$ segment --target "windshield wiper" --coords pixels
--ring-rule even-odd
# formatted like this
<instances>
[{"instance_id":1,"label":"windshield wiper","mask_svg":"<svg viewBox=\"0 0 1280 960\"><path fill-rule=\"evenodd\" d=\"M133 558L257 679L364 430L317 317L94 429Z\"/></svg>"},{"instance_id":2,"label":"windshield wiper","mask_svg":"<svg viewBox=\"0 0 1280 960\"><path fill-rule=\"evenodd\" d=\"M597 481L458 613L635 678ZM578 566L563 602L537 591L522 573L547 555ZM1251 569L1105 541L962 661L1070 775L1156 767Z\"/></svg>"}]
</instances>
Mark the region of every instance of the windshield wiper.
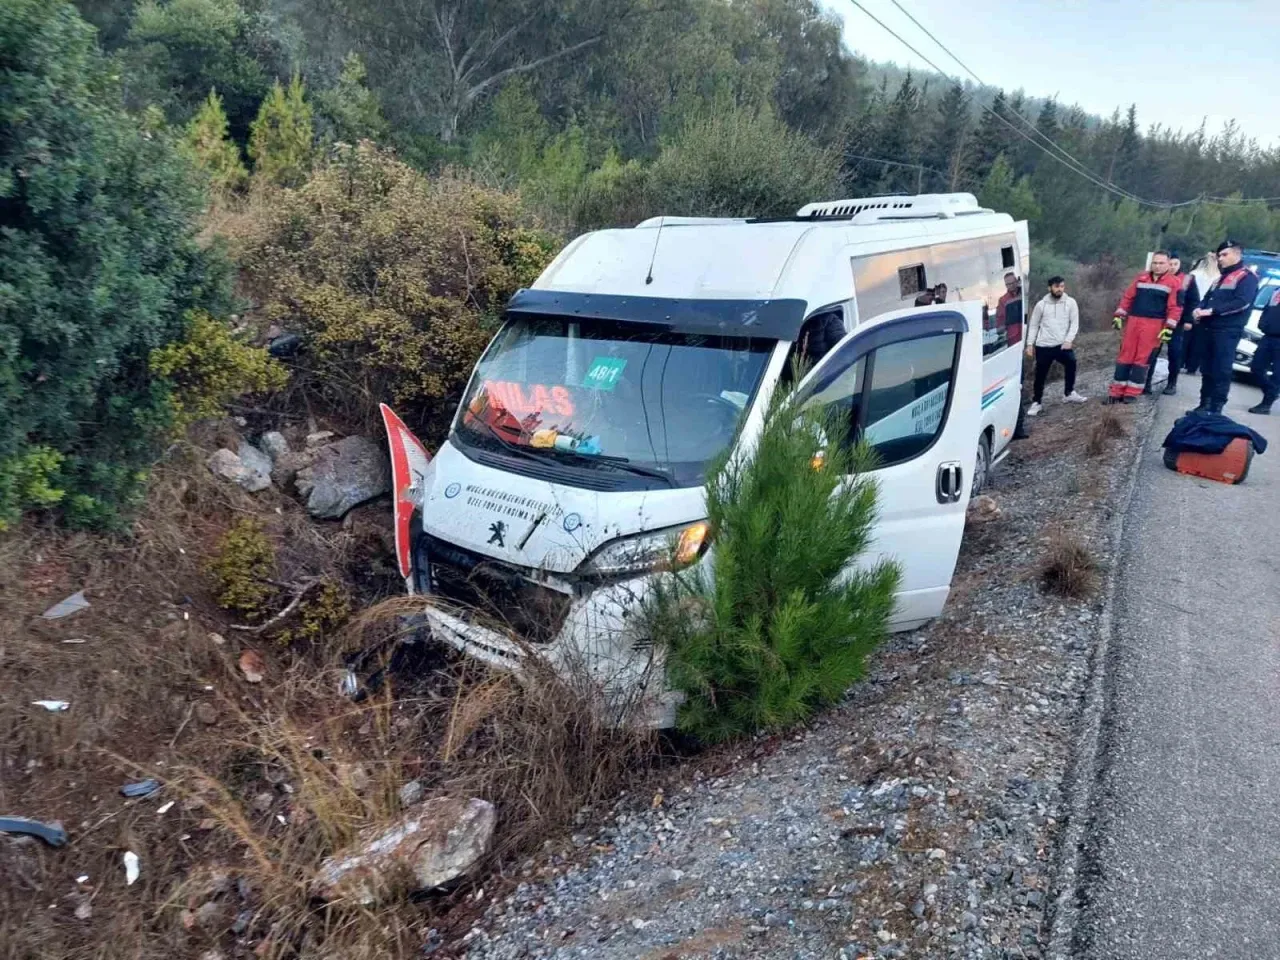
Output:
<instances>
[{"instance_id":1,"label":"windshield wiper","mask_svg":"<svg viewBox=\"0 0 1280 960\"><path fill-rule=\"evenodd\" d=\"M473 416L469 424L477 424L484 427L488 436L498 443L503 449L515 455L529 459L539 460L543 459L531 449L512 442L500 435L494 426L485 421ZM464 425L468 422L464 419Z\"/></svg>"},{"instance_id":2,"label":"windshield wiper","mask_svg":"<svg viewBox=\"0 0 1280 960\"><path fill-rule=\"evenodd\" d=\"M551 447L532 448L513 443L500 435L494 426L474 416L469 423L482 425L490 438L497 442L503 449L515 455L529 459L540 461L544 459L541 451L555 458L565 459L584 464L602 464L635 474L661 480L674 489L678 484L669 472L632 463L629 458L600 454L586 454L575 451Z\"/></svg>"},{"instance_id":3,"label":"windshield wiper","mask_svg":"<svg viewBox=\"0 0 1280 960\"><path fill-rule=\"evenodd\" d=\"M674 489L678 485L670 472L654 467L648 467L633 463L629 458L602 454L588 454L556 448L544 448L556 457L570 459L582 463L602 463L634 474L662 480Z\"/></svg>"}]
</instances>

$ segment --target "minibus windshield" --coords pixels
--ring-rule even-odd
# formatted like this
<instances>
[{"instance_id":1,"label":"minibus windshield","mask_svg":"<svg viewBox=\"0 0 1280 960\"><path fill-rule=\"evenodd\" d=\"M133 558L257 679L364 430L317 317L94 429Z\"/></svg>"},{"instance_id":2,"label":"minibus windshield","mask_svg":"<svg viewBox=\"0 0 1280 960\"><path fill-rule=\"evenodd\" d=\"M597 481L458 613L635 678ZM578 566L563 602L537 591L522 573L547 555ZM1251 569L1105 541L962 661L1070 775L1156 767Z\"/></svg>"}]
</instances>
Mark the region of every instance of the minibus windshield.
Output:
<instances>
[{"instance_id":1,"label":"minibus windshield","mask_svg":"<svg viewBox=\"0 0 1280 960\"><path fill-rule=\"evenodd\" d=\"M733 442L746 410L750 407L776 341L771 339L677 333L653 325L584 318L521 314L512 316L487 349L468 388L454 436L460 446L519 453L521 460L544 458L584 470L627 470L641 477L665 479L667 486L692 487L703 482L708 465Z\"/></svg>"}]
</instances>

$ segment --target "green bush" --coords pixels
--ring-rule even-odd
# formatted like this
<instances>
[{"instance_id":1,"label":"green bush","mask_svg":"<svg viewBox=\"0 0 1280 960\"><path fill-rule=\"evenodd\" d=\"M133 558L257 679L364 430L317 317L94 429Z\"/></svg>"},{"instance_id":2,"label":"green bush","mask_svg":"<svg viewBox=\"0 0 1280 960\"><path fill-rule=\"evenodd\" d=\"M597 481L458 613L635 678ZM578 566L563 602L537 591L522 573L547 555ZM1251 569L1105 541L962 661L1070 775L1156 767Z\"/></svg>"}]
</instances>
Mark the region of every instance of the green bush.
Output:
<instances>
[{"instance_id":1,"label":"green bush","mask_svg":"<svg viewBox=\"0 0 1280 960\"><path fill-rule=\"evenodd\" d=\"M226 610L240 614L251 620L265 619L270 603L280 591L270 581L275 576L276 560L275 548L258 519L243 516L234 523L220 541L215 555L208 565L208 572L213 580L216 601Z\"/></svg>"},{"instance_id":2,"label":"green bush","mask_svg":"<svg viewBox=\"0 0 1280 960\"><path fill-rule=\"evenodd\" d=\"M758 446L750 459L729 459L711 477L706 491L714 577L702 567L672 574L657 588L646 613L647 626L665 650L668 682L687 696L678 716L680 728L704 741L719 741L761 730L777 730L805 720L816 707L836 701L863 672L864 657L883 639L899 578L897 566L887 562L853 573L849 567L868 547L875 517L876 488L865 473L872 461L867 449L844 444L840 424L807 414L799 416L776 397Z\"/></svg>"},{"instance_id":3,"label":"green bush","mask_svg":"<svg viewBox=\"0 0 1280 960\"><path fill-rule=\"evenodd\" d=\"M724 105L688 123L678 136L666 143L648 171L647 195L653 214L748 217L789 216L807 202L831 198L835 193L840 160L836 152L821 146L803 134L791 130L770 111Z\"/></svg>"},{"instance_id":4,"label":"green bush","mask_svg":"<svg viewBox=\"0 0 1280 960\"><path fill-rule=\"evenodd\" d=\"M94 33L69 4L50 0L6 0L0 4L0 522L10 524L26 509L56 506L74 524L105 524L138 498L145 475L170 427L169 387L148 368L151 352L186 336L188 311L202 307L218 313L228 309L229 270L224 258L197 246L194 227L203 203L196 180L166 131L144 117L145 131L122 107L120 92L94 43Z\"/></svg>"},{"instance_id":5,"label":"green bush","mask_svg":"<svg viewBox=\"0 0 1280 960\"><path fill-rule=\"evenodd\" d=\"M195 420L222 415L229 402L247 393L263 393L281 389L288 380L288 370L264 349L253 347L236 339L226 325L203 311L195 311L187 335L182 341L171 343L152 352L150 363L152 372L172 384L171 401L175 428L182 430Z\"/></svg>"},{"instance_id":6,"label":"green bush","mask_svg":"<svg viewBox=\"0 0 1280 960\"><path fill-rule=\"evenodd\" d=\"M516 198L449 175L430 179L367 141L353 147L341 146L302 188L284 193L273 203L257 235L248 239L242 262L268 318L308 336L309 348L303 360L304 385L346 413L375 420L380 400L404 404L414 418L451 410L504 304L515 290L532 282L556 249L551 238L524 225Z\"/></svg>"}]
</instances>

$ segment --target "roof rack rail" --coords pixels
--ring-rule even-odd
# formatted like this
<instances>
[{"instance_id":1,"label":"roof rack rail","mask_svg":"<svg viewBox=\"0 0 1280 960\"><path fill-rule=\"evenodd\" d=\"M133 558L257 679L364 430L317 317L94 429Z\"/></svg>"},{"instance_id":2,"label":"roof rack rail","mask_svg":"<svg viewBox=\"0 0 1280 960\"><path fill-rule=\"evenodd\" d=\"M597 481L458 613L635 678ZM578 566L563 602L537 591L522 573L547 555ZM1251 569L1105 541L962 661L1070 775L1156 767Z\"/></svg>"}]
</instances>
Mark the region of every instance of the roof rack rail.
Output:
<instances>
[{"instance_id":1,"label":"roof rack rail","mask_svg":"<svg viewBox=\"0 0 1280 960\"><path fill-rule=\"evenodd\" d=\"M972 193L949 193L942 194L902 195L856 198L810 203L798 210L794 218L801 220L846 220L856 223L869 223L898 220L949 218L961 215L994 212L981 207Z\"/></svg>"}]
</instances>

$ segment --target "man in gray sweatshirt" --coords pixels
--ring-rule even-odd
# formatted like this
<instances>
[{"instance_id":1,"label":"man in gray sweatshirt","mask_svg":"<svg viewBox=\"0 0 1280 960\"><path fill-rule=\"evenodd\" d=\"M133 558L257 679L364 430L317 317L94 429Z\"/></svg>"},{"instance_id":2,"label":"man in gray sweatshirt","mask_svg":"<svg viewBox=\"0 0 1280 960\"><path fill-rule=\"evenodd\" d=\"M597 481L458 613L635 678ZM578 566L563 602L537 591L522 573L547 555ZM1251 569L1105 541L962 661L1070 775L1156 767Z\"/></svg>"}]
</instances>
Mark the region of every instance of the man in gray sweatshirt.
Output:
<instances>
[{"instance_id":1,"label":"man in gray sweatshirt","mask_svg":"<svg viewBox=\"0 0 1280 960\"><path fill-rule=\"evenodd\" d=\"M1088 399L1075 391L1076 361L1074 353L1074 341L1079 331L1079 310L1076 301L1066 293L1064 277L1054 276L1048 280L1048 293L1034 306L1027 332L1025 353L1027 357L1035 360L1033 403L1026 411L1029 416L1038 415L1042 409L1043 391L1049 370L1055 361L1063 366L1065 375L1064 398L1065 402L1082 403Z\"/></svg>"}]
</instances>

